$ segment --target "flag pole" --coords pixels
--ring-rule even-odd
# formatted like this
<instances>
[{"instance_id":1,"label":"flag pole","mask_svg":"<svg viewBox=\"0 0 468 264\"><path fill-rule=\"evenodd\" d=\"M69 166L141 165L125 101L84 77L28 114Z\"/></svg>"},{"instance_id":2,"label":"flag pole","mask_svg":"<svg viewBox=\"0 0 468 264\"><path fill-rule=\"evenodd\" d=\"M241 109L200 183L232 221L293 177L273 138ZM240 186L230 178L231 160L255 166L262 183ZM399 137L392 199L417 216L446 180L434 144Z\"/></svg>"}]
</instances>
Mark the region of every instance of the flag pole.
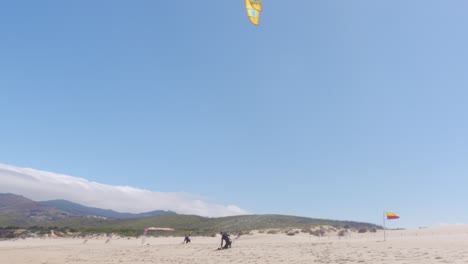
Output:
<instances>
[{"instance_id":1,"label":"flag pole","mask_svg":"<svg viewBox=\"0 0 468 264\"><path fill-rule=\"evenodd\" d=\"M385 212L383 212L383 220L384 234L384 241L386 241L386 233L385 218Z\"/></svg>"}]
</instances>

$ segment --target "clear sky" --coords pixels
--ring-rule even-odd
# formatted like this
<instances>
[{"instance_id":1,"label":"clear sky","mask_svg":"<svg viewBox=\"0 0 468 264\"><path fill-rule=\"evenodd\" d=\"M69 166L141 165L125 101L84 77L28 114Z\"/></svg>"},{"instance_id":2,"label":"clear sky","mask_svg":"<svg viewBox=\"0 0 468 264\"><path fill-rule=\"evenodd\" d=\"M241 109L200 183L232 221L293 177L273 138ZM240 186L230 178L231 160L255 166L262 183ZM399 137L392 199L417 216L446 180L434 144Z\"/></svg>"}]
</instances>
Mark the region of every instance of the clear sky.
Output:
<instances>
[{"instance_id":1,"label":"clear sky","mask_svg":"<svg viewBox=\"0 0 468 264\"><path fill-rule=\"evenodd\" d=\"M414 227L443 224L468 223L468 118L468 1L404 0L385 1L363 0L291 1L265 0L259 28L249 24L242 1L127 1L115 0L47 1L18 1L2 2L0 11L0 163L71 175L110 185L125 185L162 192L182 191L205 196L220 204L233 204L253 213L273 213L381 223L384 209L398 213L402 219L390 222L392 227Z\"/></svg>"}]
</instances>

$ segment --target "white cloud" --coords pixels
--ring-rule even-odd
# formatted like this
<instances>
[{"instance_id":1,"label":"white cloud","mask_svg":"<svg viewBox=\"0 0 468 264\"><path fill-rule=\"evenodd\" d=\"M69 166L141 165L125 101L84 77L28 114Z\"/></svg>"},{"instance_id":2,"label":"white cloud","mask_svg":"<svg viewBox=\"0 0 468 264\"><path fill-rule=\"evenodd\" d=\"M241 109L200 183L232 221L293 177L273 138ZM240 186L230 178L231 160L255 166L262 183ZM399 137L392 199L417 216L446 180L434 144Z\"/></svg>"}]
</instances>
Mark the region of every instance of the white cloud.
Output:
<instances>
[{"instance_id":1,"label":"white cloud","mask_svg":"<svg viewBox=\"0 0 468 264\"><path fill-rule=\"evenodd\" d=\"M234 205L226 206L208 203L201 196L180 192L158 192L134 188L129 186L113 186L89 181L85 179L43 171L26 168L20 168L10 165L0 164L0 193L12 193L24 196L36 201L41 201L57 199L64 199L87 206L114 210L120 212L129 212L134 213L145 212L155 210L171 210L181 214L192 214L213 217L248 214L246 211Z\"/></svg>"}]
</instances>

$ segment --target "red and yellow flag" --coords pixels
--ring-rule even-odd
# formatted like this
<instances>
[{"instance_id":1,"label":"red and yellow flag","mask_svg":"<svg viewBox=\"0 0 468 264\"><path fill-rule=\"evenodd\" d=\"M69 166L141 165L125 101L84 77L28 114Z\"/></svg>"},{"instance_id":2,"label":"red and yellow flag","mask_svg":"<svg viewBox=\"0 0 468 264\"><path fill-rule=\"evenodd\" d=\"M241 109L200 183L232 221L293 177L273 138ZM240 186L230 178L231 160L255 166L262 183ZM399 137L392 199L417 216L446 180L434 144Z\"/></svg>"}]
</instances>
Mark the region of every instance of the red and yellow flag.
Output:
<instances>
[{"instance_id":1,"label":"red and yellow flag","mask_svg":"<svg viewBox=\"0 0 468 264\"><path fill-rule=\"evenodd\" d=\"M386 212L386 216L388 220L394 219L398 219L400 217L396 214L391 212Z\"/></svg>"}]
</instances>

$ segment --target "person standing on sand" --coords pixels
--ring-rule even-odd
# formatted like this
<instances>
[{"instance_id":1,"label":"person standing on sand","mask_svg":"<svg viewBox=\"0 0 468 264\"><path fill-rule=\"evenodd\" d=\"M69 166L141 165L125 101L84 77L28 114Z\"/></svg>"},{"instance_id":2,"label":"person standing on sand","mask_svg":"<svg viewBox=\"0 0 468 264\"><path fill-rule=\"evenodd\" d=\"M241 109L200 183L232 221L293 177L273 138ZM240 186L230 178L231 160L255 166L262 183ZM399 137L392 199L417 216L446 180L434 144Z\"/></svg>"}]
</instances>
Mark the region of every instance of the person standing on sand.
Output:
<instances>
[{"instance_id":1,"label":"person standing on sand","mask_svg":"<svg viewBox=\"0 0 468 264\"><path fill-rule=\"evenodd\" d=\"M191 236L186 234L185 236L184 243L186 243L186 244L191 242L190 237Z\"/></svg>"},{"instance_id":2,"label":"person standing on sand","mask_svg":"<svg viewBox=\"0 0 468 264\"><path fill-rule=\"evenodd\" d=\"M230 235L226 232L220 232L221 236L221 248L219 249L226 249L231 247L232 243L231 238L230 240ZM225 244L223 248L223 241L224 243L225 241L224 245Z\"/></svg>"}]
</instances>

